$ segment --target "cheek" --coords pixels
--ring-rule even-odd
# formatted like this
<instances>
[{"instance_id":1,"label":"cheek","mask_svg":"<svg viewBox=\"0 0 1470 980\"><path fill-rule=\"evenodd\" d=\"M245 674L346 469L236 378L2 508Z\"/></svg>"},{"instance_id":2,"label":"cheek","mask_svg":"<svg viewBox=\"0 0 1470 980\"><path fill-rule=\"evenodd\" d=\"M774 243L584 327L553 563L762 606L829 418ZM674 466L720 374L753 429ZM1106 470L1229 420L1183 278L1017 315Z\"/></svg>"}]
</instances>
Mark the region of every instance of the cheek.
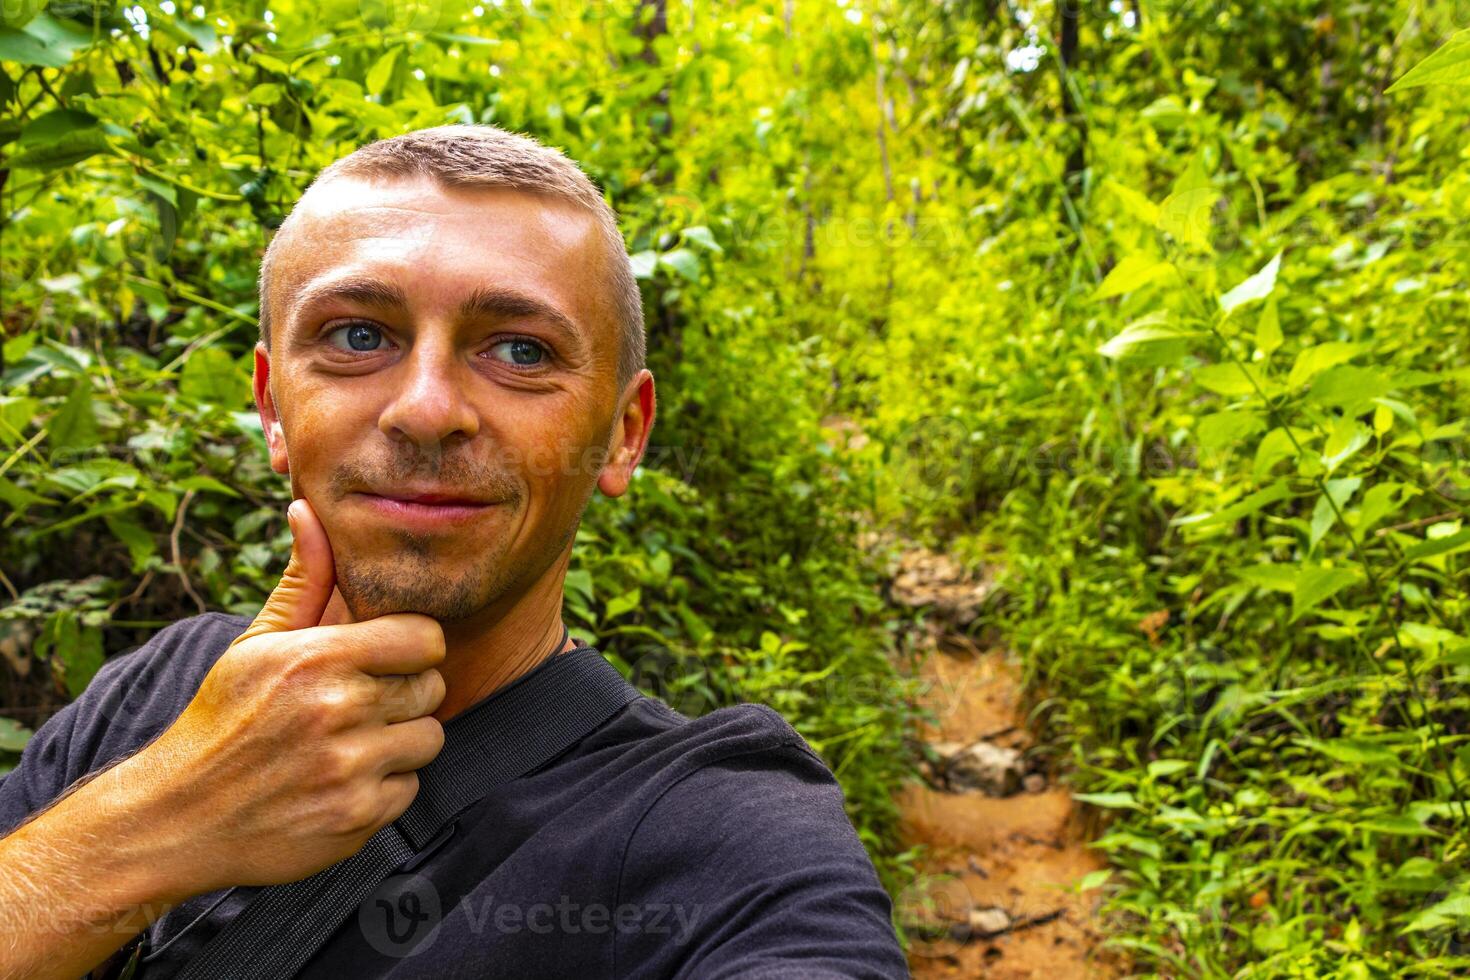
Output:
<instances>
[{"instance_id":1,"label":"cheek","mask_svg":"<svg viewBox=\"0 0 1470 980\"><path fill-rule=\"evenodd\" d=\"M567 409L519 426L518 431L526 437L517 440L516 458L524 462L518 467L529 486L541 489L542 505L554 510L575 509L580 500L577 490L595 482L604 461L605 448L598 440L601 434L587 425L589 415L568 405Z\"/></svg>"},{"instance_id":2,"label":"cheek","mask_svg":"<svg viewBox=\"0 0 1470 980\"><path fill-rule=\"evenodd\" d=\"M296 389L281 411L281 421L289 452L292 469L300 474L316 474L330 468L334 459L339 459L345 450L361 441L362 433L376 427L376 416L373 412L371 399L363 397L346 397L340 392L307 387Z\"/></svg>"}]
</instances>

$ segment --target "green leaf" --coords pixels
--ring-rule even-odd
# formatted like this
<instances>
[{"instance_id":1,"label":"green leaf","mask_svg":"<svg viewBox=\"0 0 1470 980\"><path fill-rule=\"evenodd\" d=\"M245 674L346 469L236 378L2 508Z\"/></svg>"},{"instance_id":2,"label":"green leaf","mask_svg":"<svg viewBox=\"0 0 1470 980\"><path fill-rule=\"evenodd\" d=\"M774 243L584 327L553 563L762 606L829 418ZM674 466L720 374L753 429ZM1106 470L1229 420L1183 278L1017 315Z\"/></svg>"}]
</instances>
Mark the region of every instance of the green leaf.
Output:
<instances>
[{"instance_id":1,"label":"green leaf","mask_svg":"<svg viewBox=\"0 0 1470 980\"><path fill-rule=\"evenodd\" d=\"M1193 375L1195 382L1207 390L1229 397L1247 396L1255 394L1261 379L1248 367L1243 368L1233 363L1222 363L1204 366L1196 370Z\"/></svg>"},{"instance_id":2,"label":"green leaf","mask_svg":"<svg viewBox=\"0 0 1470 980\"><path fill-rule=\"evenodd\" d=\"M1466 923L1470 923L1470 894L1457 894L1447 898L1421 913L1403 930L1404 933L1430 931L1441 929L1462 929Z\"/></svg>"},{"instance_id":3,"label":"green leaf","mask_svg":"<svg viewBox=\"0 0 1470 980\"><path fill-rule=\"evenodd\" d=\"M1354 526L1360 532L1370 530L1385 517L1394 512L1409 498L1402 493L1406 488L1404 484L1392 482L1377 483L1366 492Z\"/></svg>"},{"instance_id":4,"label":"green leaf","mask_svg":"<svg viewBox=\"0 0 1470 980\"><path fill-rule=\"evenodd\" d=\"M612 599L608 602L604 613L604 619L612 620L623 614L638 608L641 602L641 591L637 587L628 592Z\"/></svg>"},{"instance_id":5,"label":"green leaf","mask_svg":"<svg viewBox=\"0 0 1470 980\"><path fill-rule=\"evenodd\" d=\"M434 31L427 34L430 38L448 43L480 47L490 47L497 46L502 43L501 39L460 33Z\"/></svg>"},{"instance_id":6,"label":"green leaf","mask_svg":"<svg viewBox=\"0 0 1470 980\"><path fill-rule=\"evenodd\" d=\"M61 109L49 112L37 117L26 124L17 141L17 146L30 146L43 145L60 139L75 131L95 128L99 128L99 120L89 113L70 109Z\"/></svg>"},{"instance_id":7,"label":"green leaf","mask_svg":"<svg viewBox=\"0 0 1470 980\"><path fill-rule=\"evenodd\" d=\"M385 91L388 85L401 49L399 46L394 46L379 58L368 72L364 84L367 93L381 96Z\"/></svg>"},{"instance_id":8,"label":"green leaf","mask_svg":"<svg viewBox=\"0 0 1470 980\"><path fill-rule=\"evenodd\" d=\"M1173 264L1141 255L1129 255L1120 260L1093 293L1092 300L1099 301L1130 293L1172 272Z\"/></svg>"},{"instance_id":9,"label":"green leaf","mask_svg":"<svg viewBox=\"0 0 1470 980\"><path fill-rule=\"evenodd\" d=\"M53 458L58 451L90 448L98 443L98 432L92 404L93 396L90 382L84 375L76 380L66 400L51 418L49 426L48 440Z\"/></svg>"},{"instance_id":10,"label":"green leaf","mask_svg":"<svg viewBox=\"0 0 1470 980\"><path fill-rule=\"evenodd\" d=\"M1411 563L1421 561L1428 558L1462 552L1470 548L1470 528L1449 535L1426 540L1407 549L1404 555L1404 562Z\"/></svg>"},{"instance_id":11,"label":"green leaf","mask_svg":"<svg viewBox=\"0 0 1470 980\"><path fill-rule=\"evenodd\" d=\"M42 13L21 27L0 27L0 61L54 68L66 68L77 51L91 44L91 36L70 23Z\"/></svg>"},{"instance_id":12,"label":"green leaf","mask_svg":"<svg viewBox=\"0 0 1470 980\"><path fill-rule=\"evenodd\" d=\"M0 717L0 751L16 753L22 752L33 734L32 730L13 719Z\"/></svg>"},{"instance_id":13,"label":"green leaf","mask_svg":"<svg viewBox=\"0 0 1470 980\"><path fill-rule=\"evenodd\" d=\"M289 65L280 59L257 50L251 54L250 63L274 74L285 76L289 76L290 72Z\"/></svg>"},{"instance_id":14,"label":"green leaf","mask_svg":"<svg viewBox=\"0 0 1470 980\"><path fill-rule=\"evenodd\" d=\"M9 159L9 166L45 170L56 170L72 166L94 155L115 153L100 128L93 128L68 132L53 140L37 143L17 153Z\"/></svg>"},{"instance_id":15,"label":"green leaf","mask_svg":"<svg viewBox=\"0 0 1470 980\"><path fill-rule=\"evenodd\" d=\"M1258 480L1264 478L1278 462L1293 455L1297 451L1286 428L1276 428L1268 432L1258 445L1253 466L1253 475Z\"/></svg>"},{"instance_id":16,"label":"green leaf","mask_svg":"<svg viewBox=\"0 0 1470 980\"><path fill-rule=\"evenodd\" d=\"M284 87L278 83L263 83L252 87L247 96L247 102L254 105L269 106L274 105L280 101L284 94Z\"/></svg>"},{"instance_id":17,"label":"green leaf","mask_svg":"<svg viewBox=\"0 0 1470 980\"><path fill-rule=\"evenodd\" d=\"M1342 417L1337 423L1329 435L1322 452L1322 460L1329 474L1333 472L1367 444L1371 437L1369 431L1353 417Z\"/></svg>"},{"instance_id":18,"label":"green leaf","mask_svg":"<svg viewBox=\"0 0 1470 980\"><path fill-rule=\"evenodd\" d=\"M1213 209L1220 196L1205 168L1202 155L1197 154L1177 180L1171 193L1159 207L1158 228L1181 243L1201 251L1212 251L1210 240Z\"/></svg>"},{"instance_id":19,"label":"green leaf","mask_svg":"<svg viewBox=\"0 0 1470 980\"><path fill-rule=\"evenodd\" d=\"M1126 212L1140 222L1150 227L1157 226L1159 219L1159 207L1145 195L1134 189L1126 186L1110 177L1103 181L1104 188L1110 192Z\"/></svg>"},{"instance_id":20,"label":"green leaf","mask_svg":"<svg viewBox=\"0 0 1470 980\"><path fill-rule=\"evenodd\" d=\"M649 250L644 250L629 256L633 275L636 279L645 280L653 278L658 262L658 256L656 252Z\"/></svg>"},{"instance_id":21,"label":"green leaf","mask_svg":"<svg viewBox=\"0 0 1470 980\"><path fill-rule=\"evenodd\" d=\"M26 439L25 430L31 426L41 409L41 404L38 399L30 397L0 397L0 445L11 447L18 445Z\"/></svg>"},{"instance_id":22,"label":"green leaf","mask_svg":"<svg viewBox=\"0 0 1470 980\"><path fill-rule=\"evenodd\" d=\"M46 4L46 0L8 0L4 3L0 3L0 24L6 27L21 28L43 10Z\"/></svg>"},{"instance_id":23,"label":"green leaf","mask_svg":"<svg viewBox=\"0 0 1470 980\"><path fill-rule=\"evenodd\" d=\"M1420 623L1403 623L1400 627L1399 635L1403 645L1426 654L1440 655L1457 652L1470 646L1470 641L1451 631L1433 625Z\"/></svg>"},{"instance_id":24,"label":"green leaf","mask_svg":"<svg viewBox=\"0 0 1470 980\"><path fill-rule=\"evenodd\" d=\"M1196 432L1201 448L1208 450L1217 450L1240 443L1265 427L1264 417L1256 413L1240 411L1228 411L1201 416L1196 425Z\"/></svg>"},{"instance_id":25,"label":"green leaf","mask_svg":"<svg viewBox=\"0 0 1470 980\"><path fill-rule=\"evenodd\" d=\"M74 699L82 693L100 668L103 662L102 633L97 627L81 625L74 609L63 609L48 619L36 646L37 656L48 656L59 665L70 696Z\"/></svg>"},{"instance_id":26,"label":"green leaf","mask_svg":"<svg viewBox=\"0 0 1470 980\"><path fill-rule=\"evenodd\" d=\"M1112 359L1150 363L1163 363L1181 358L1185 352L1187 342L1199 333L1179 329L1172 324L1166 313L1155 312L1129 324L1118 334L1098 348L1098 354Z\"/></svg>"},{"instance_id":27,"label":"green leaf","mask_svg":"<svg viewBox=\"0 0 1470 980\"><path fill-rule=\"evenodd\" d=\"M1382 746L1372 742L1344 738L1329 740L1321 740L1309 738L1298 738L1296 743L1316 752L1323 754L1337 761L1351 765L1396 765L1399 760L1397 754Z\"/></svg>"},{"instance_id":28,"label":"green leaf","mask_svg":"<svg viewBox=\"0 0 1470 980\"><path fill-rule=\"evenodd\" d=\"M1457 31L1439 48L1410 69L1406 74L1385 91L1389 93L1408 88L1436 85L1459 85L1470 84L1470 29Z\"/></svg>"},{"instance_id":29,"label":"green leaf","mask_svg":"<svg viewBox=\"0 0 1470 980\"><path fill-rule=\"evenodd\" d=\"M217 347L206 347L194 350L184 365L179 384L180 395L197 403L209 403L228 409L237 409L250 398L250 383L248 378L241 374L235 361L227 351Z\"/></svg>"},{"instance_id":30,"label":"green leaf","mask_svg":"<svg viewBox=\"0 0 1470 980\"><path fill-rule=\"evenodd\" d=\"M1303 349L1297 356L1288 379L1288 387L1295 388L1306 383L1327 369L1346 362L1364 352L1366 345L1356 343L1338 342L1328 342Z\"/></svg>"},{"instance_id":31,"label":"green leaf","mask_svg":"<svg viewBox=\"0 0 1470 980\"><path fill-rule=\"evenodd\" d=\"M658 262L660 266L677 273L691 282L698 282L700 277L700 264L697 256L689 249L679 248L665 253L659 257Z\"/></svg>"},{"instance_id":32,"label":"green leaf","mask_svg":"<svg viewBox=\"0 0 1470 980\"><path fill-rule=\"evenodd\" d=\"M1358 582L1359 572L1346 568L1308 566L1299 572L1296 579L1293 597L1291 621L1295 621L1343 589Z\"/></svg>"},{"instance_id":33,"label":"green leaf","mask_svg":"<svg viewBox=\"0 0 1470 980\"><path fill-rule=\"evenodd\" d=\"M171 485L180 490L186 491L190 489L210 491L238 499L241 495L232 488L216 479L205 475L196 475L176 481Z\"/></svg>"},{"instance_id":34,"label":"green leaf","mask_svg":"<svg viewBox=\"0 0 1470 980\"><path fill-rule=\"evenodd\" d=\"M723 254L723 249L715 240L709 228L704 226L691 226L683 229L681 233L682 239L703 249L718 254Z\"/></svg>"},{"instance_id":35,"label":"green leaf","mask_svg":"<svg viewBox=\"0 0 1470 980\"><path fill-rule=\"evenodd\" d=\"M157 543L153 534L137 524L117 515L107 515L104 520L111 532L127 546L132 562L132 570L135 574L143 571L148 558L157 553Z\"/></svg>"},{"instance_id":36,"label":"green leaf","mask_svg":"<svg viewBox=\"0 0 1470 980\"><path fill-rule=\"evenodd\" d=\"M1437 832L1412 816L1405 814L1386 814L1371 818L1357 825L1358 829L1381 834L1397 836L1439 836Z\"/></svg>"},{"instance_id":37,"label":"green leaf","mask_svg":"<svg viewBox=\"0 0 1470 980\"><path fill-rule=\"evenodd\" d=\"M1280 325L1278 305L1274 295L1268 301L1261 315L1256 332L1256 346L1264 356L1268 356L1281 346L1284 340Z\"/></svg>"},{"instance_id":38,"label":"green leaf","mask_svg":"<svg viewBox=\"0 0 1470 980\"><path fill-rule=\"evenodd\" d=\"M1344 510L1347 502L1363 482L1359 476L1326 481L1327 492L1319 496L1311 518L1309 532L1309 552L1315 550L1317 545L1334 524L1336 519L1332 504L1337 504L1337 510Z\"/></svg>"},{"instance_id":39,"label":"green leaf","mask_svg":"<svg viewBox=\"0 0 1470 980\"><path fill-rule=\"evenodd\" d=\"M1370 403L1388 393L1392 386L1391 378L1379 369L1344 364L1329 369L1321 374L1314 380L1308 393L1308 399L1314 403L1333 408L1342 408L1347 414L1356 415L1366 410Z\"/></svg>"},{"instance_id":40,"label":"green leaf","mask_svg":"<svg viewBox=\"0 0 1470 980\"><path fill-rule=\"evenodd\" d=\"M218 47L218 40L213 26L206 22L190 21L177 21L178 25L189 35L193 42L206 54L213 54Z\"/></svg>"},{"instance_id":41,"label":"green leaf","mask_svg":"<svg viewBox=\"0 0 1470 980\"><path fill-rule=\"evenodd\" d=\"M1261 270L1221 297L1219 301L1222 309L1226 314L1247 303L1268 297L1274 290L1282 259L1282 253L1278 252Z\"/></svg>"},{"instance_id":42,"label":"green leaf","mask_svg":"<svg viewBox=\"0 0 1470 980\"><path fill-rule=\"evenodd\" d=\"M1285 482L1278 480L1267 486L1250 494L1243 499L1201 520L1202 526L1210 526L1225 523L1230 523L1255 513L1268 506L1290 496L1290 490Z\"/></svg>"},{"instance_id":43,"label":"green leaf","mask_svg":"<svg viewBox=\"0 0 1470 980\"><path fill-rule=\"evenodd\" d=\"M1295 591L1299 570L1293 565L1278 564L1264 564L1237 569L1233 572L1237 577L1252 585L1269 590L1287 593Z\"/></svg>"},{"instance_id":44,"label":"green leaf","mask_svg":"<svg viewBox=\"0 0 1470 980\"><path fill-rule=\"evenodd\" d=\"M1113 809L1128 808L1138 810L1142 809L1131 793L1121 792L1111 792L1109 793L1074 793L1072 798L1078 801L1103 808Z\"/></svg>"}]
</instances>

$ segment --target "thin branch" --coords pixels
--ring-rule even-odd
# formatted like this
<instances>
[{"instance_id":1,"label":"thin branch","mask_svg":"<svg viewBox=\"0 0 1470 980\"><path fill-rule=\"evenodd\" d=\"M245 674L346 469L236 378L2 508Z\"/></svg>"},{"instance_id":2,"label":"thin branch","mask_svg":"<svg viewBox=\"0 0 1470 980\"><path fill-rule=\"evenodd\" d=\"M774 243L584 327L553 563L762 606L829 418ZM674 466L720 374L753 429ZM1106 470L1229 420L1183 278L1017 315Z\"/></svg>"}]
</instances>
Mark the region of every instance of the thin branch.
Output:
<instances>
[{"instance_id":1,"label":"thin branch","mask_svg":"<svg viewBox=\"0 0 1470 980\"><path fill-rule=\"evenodd\" d=\"M0 581L11 596L13 602L20 602L20 595L15 587L8 577L4 574L3 570L0 570Z\"/></svg>"},{"instance_id":2,"label":"thin branch","mask_svg":"<svg viewBox=\"0 0 1470 980\"><path fill-rule=\"evenodd\" d=\"M175 565L185 591L195 602L201 615L207 612L207 605L195 590L183 564L180 549L179 538L187 509L197 490L191 488L186 492L179 505L170 537L172 562Z\"/></svg>"}]
</instances>

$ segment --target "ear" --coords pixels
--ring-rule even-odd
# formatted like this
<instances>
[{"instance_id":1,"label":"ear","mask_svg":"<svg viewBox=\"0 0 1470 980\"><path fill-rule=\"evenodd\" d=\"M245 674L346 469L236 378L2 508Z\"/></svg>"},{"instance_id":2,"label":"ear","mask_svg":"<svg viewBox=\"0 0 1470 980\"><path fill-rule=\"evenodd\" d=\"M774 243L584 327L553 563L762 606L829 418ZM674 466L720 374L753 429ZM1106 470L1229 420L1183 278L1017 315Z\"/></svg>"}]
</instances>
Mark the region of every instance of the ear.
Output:
<instances>
[{"instance_id":1,"label":"ear","mask_svg":"<svg viewBox=\"0 0 1470 980\"><path fill-rule=\"evenodd\" d=\"M631 380L622 398L621 409L613 425L607 459L598 478L597 488L607 497L618 497L626 491L634 471L644 454L655 416L655 391L653 375L644 368Z\"/></svg>"},{"instance_id":2,"label":"ear","mask_svg":"<svg viewBox=\"0 0 1470 980\"><path fill-rule=\"evenodd\" d=\"M271 390L269 352L262 341L258 341L255 350L253 381L254 395L269 450L272 469L277 473L288 474L289 470L285 439Z\"/></svg>"}]
</instances>

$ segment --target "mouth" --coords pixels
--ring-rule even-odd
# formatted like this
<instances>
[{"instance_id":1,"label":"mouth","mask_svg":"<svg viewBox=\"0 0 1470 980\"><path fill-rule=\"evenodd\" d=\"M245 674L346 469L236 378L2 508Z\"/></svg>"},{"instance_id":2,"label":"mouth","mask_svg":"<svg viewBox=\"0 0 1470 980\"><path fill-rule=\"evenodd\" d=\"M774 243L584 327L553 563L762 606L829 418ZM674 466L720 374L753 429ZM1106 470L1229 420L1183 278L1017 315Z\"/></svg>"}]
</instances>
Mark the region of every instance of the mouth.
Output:
<instances>
[{"instance_id":1,"label":"mouth","mask_svg":"<svg viewBox=\"0 0 1470 980\"><path fill-rule=\"evenodd\" d=\"M432 530L467 523L487 514L496 506L496 502L474 499L449 493L432 493L389 495L366 492L357 492L349 495L349 499L357 501L374 511L380 517L398 525Z\"/></svg>"}]
</instances>

